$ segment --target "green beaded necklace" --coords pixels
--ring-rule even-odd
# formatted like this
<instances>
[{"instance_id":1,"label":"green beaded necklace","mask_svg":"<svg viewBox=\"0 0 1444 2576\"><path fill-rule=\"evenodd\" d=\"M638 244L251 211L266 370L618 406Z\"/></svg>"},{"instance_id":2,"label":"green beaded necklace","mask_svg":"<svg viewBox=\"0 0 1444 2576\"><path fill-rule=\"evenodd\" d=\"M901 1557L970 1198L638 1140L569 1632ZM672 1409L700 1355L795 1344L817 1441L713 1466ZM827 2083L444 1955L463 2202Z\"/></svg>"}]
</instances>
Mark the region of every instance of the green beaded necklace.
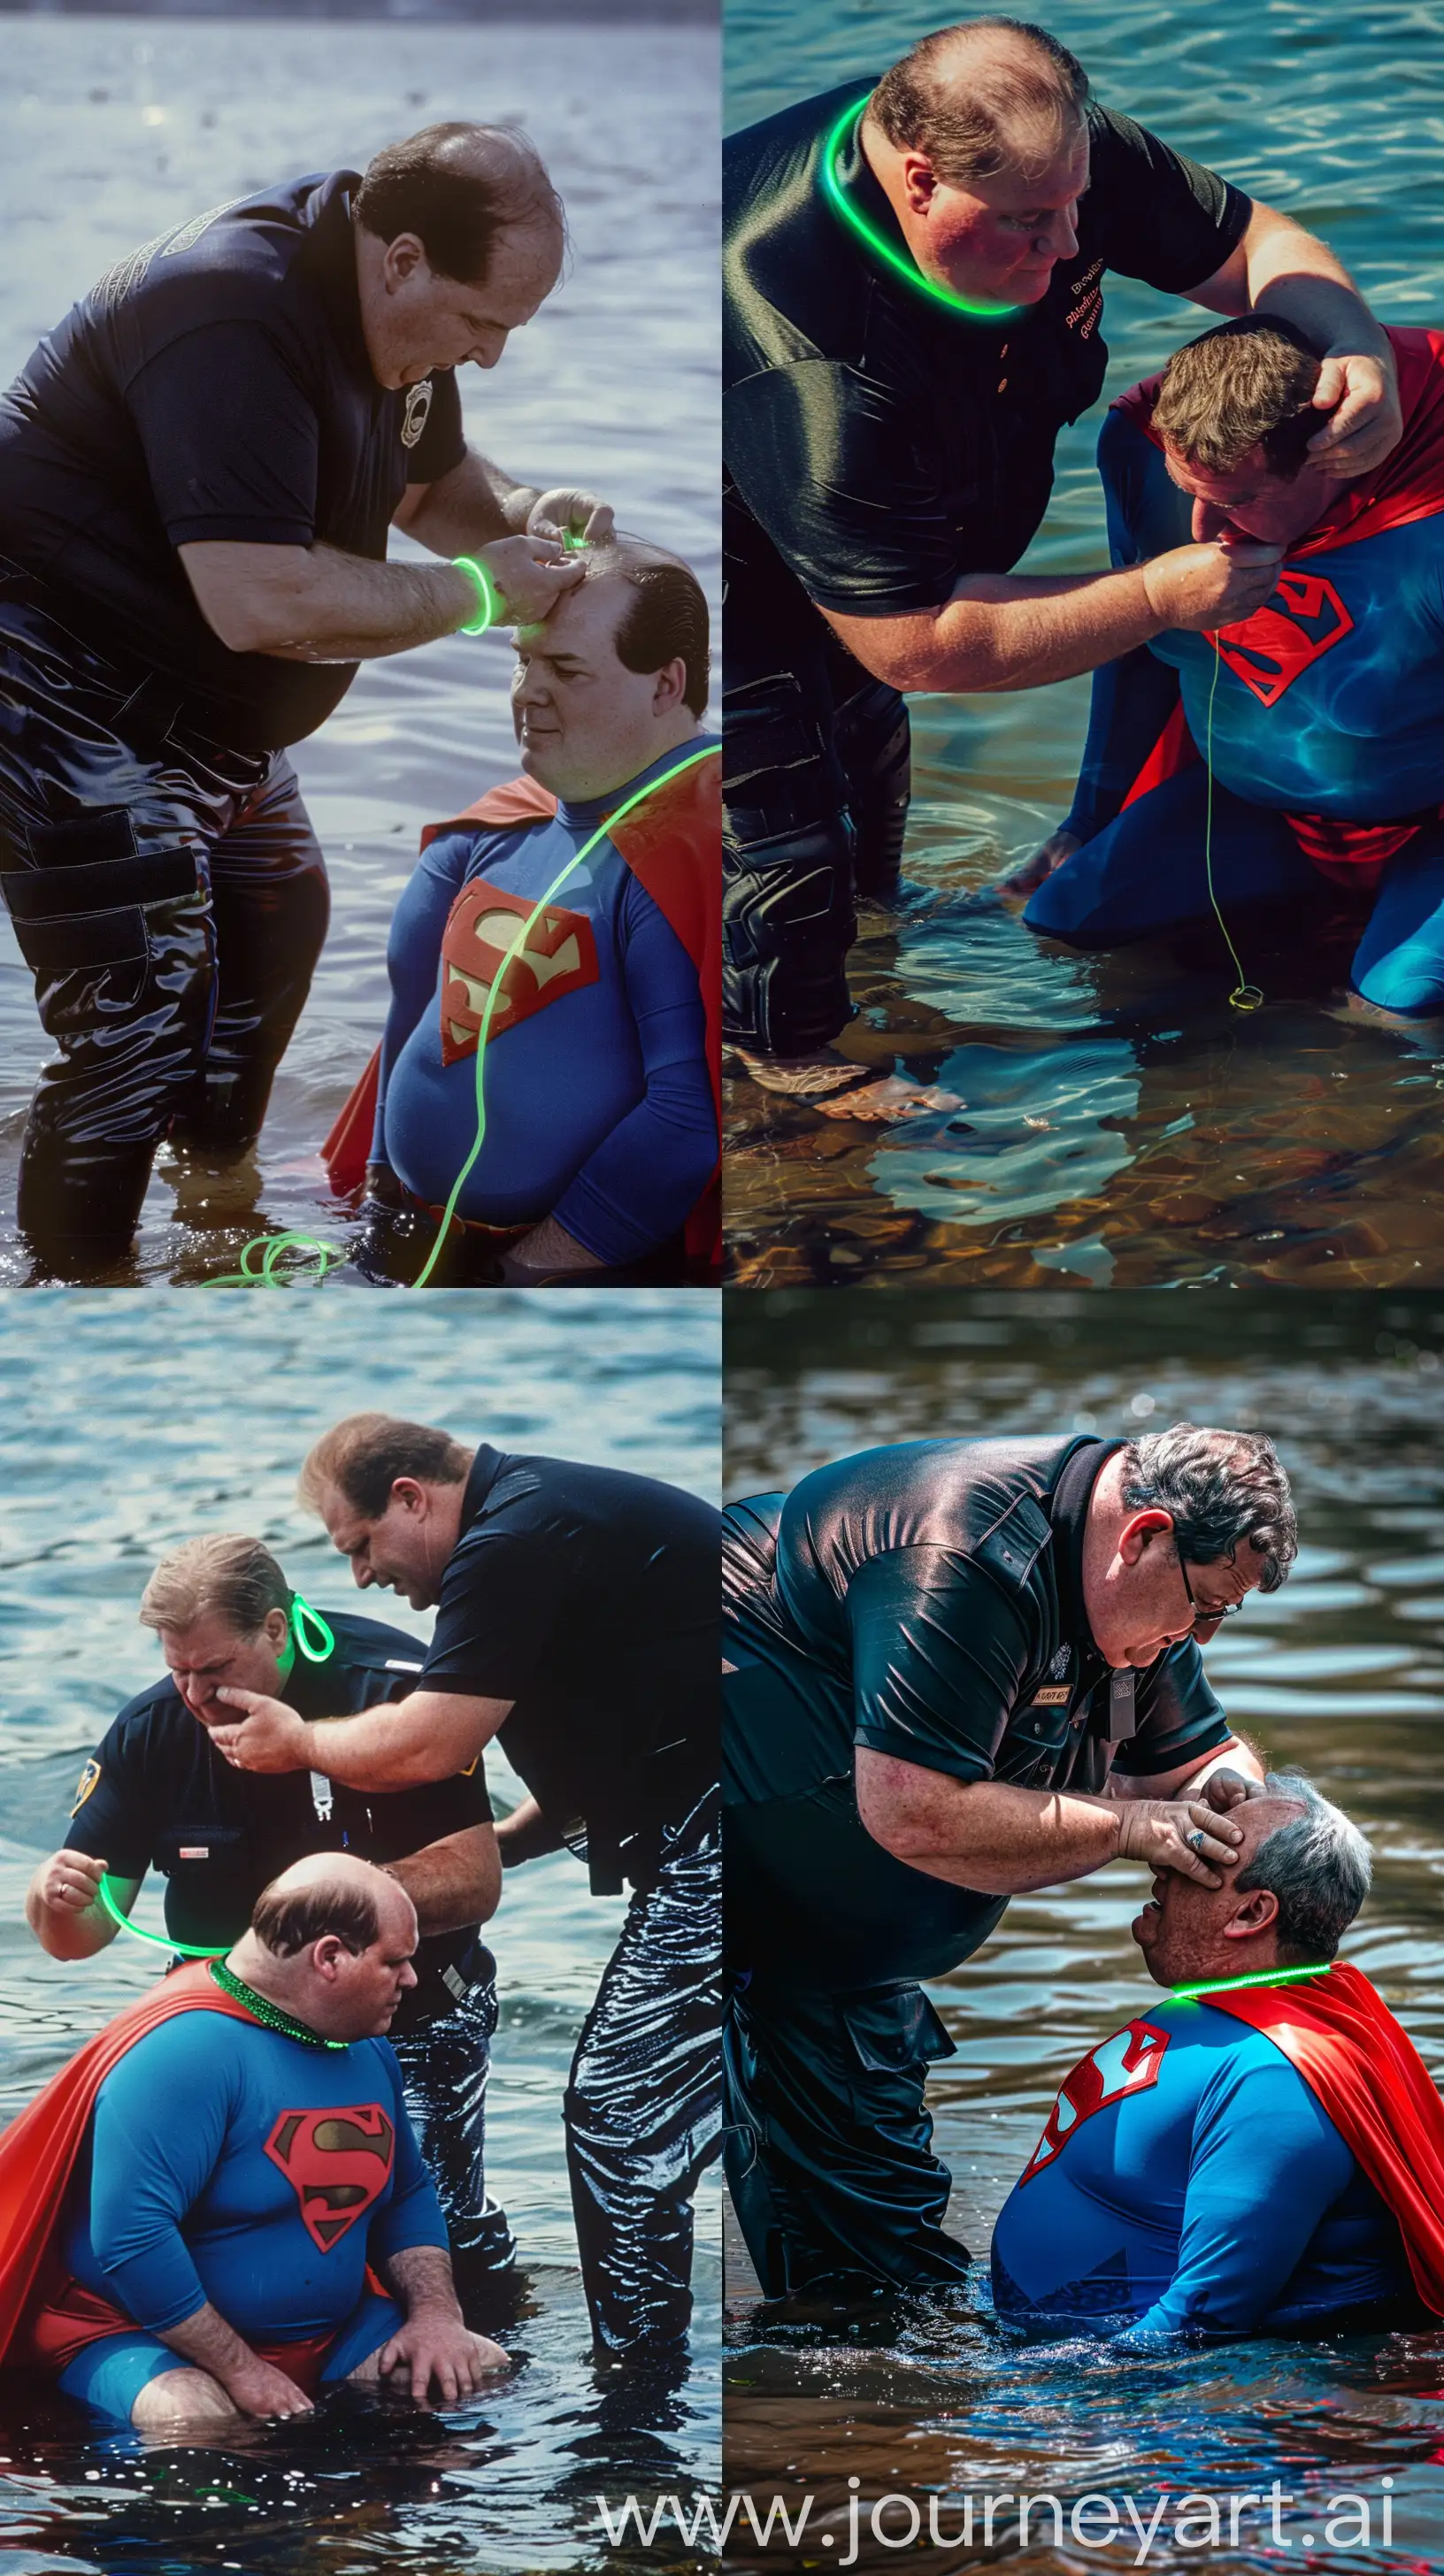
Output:
<instances>
[{"instance_id":1,"label":"green beaded necklace","mask_svg":"<svg viewBox=\"0 0 1444 2576\"><path fill-rule=\"evenodd\" d=\"M350 2043L323 2037L247 1985L230 1971L221 1958L210 1960L208 1972L220 1989L242 2005L255 2019L284 2036L309 2047L331 2050L344 2050Z\"/></svg>"}]
</instances>

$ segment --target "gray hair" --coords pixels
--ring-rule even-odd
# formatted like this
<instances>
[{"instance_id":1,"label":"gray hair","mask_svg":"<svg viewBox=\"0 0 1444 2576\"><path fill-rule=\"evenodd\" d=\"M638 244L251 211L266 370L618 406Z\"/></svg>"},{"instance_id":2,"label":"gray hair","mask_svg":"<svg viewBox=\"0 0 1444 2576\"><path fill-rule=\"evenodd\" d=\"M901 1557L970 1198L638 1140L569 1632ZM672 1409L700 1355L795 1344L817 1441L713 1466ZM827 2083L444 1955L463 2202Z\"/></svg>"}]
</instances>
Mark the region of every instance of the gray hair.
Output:
<instances>
[{"instance_id":1,"label":"gray hair","mask_svg":"<svg viewBox=\"0 0 1444 2576\"><path fill-rule=\"evenodd\" d=\"M1280 1957L1292 1963L1333 1959L1343 1932L1358 1914L1372 1883L1372 1860L1369 1844L1360 1829L1298 1772L1268 1773L1263 1784L1269 1796L1303 1804L1305 1812L1269 1834L1232 1882L1235 1890L1267 1889L1279 1900L1276 1934Z\"/></svg>"},{"instance_id":2,"label":"gray hair","mask_svg":"<svg viewBox=\"0 0 1444 2576\"><path fill-rule=\"evenodd\" d=\"M144 1590L139 1613L141 1623L156 1631L184 1631L209 1613L217 1613L238 1636L255 1636L273 1608L289 1612L293 1595L278 1561L261 1542L243 1534L207 1535L185 1542L159 1563Z\"/></svg>"},{"instance_id":3,"label":"gray hair","mask_svg":"<svg viewBox=\"0 0 1444 2576\"><path fill-rule=\"evenodd\" d=\"M1130 1510L1161 1509L1170 1514L1180 1557L1198 1565L1234 1558L1239 1545L1246 1539L1261 1558L1260 1589L1270 1593L1282 1586L1297 1554L1298 1532L1287 1476L1271 1442L1262 1434L1201 1428L1185 1423L1129 1443L1123 1453L1123 1498Z\"/></svg>"}]
</instances>

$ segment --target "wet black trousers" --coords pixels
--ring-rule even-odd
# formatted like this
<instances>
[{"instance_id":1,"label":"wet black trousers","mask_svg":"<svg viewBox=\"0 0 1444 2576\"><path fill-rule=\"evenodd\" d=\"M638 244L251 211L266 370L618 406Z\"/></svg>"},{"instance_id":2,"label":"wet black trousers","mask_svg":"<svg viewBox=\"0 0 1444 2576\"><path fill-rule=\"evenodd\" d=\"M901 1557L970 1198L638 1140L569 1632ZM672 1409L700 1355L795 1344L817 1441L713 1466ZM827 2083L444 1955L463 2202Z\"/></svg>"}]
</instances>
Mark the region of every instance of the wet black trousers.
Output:
<instances>
[{"instance_id":1,"label":"wet black trousers","mask_svg":"<svg viewBox=\"0 0 1444 2576\"><path fill-rule=\"evenodd\" d=\"M497 2025L498 2006L494 1969L476 1981L454 2009L392 2036L391 2043L401 2067L406 2102L424 2162L429 2169L445 2219L459 2289L464 2293L470 2275L505 2270L514 2260L516 2247L504 2212L488 2193L485 2180L485 2107L490 2068L490 2044Z\"/></svg>"},{"instance_id":2,"label":"wet black trousers","mask_svg":"<svg viewBox=\"0 0 1444 2576\"><path fill-rule=\"evenodd\" d=\"M745 584L730 583L727 598L727 687L724 696L724 1030L731 1040L763 1055L804 1055L834 1038L852 1016L845 962L856 933L855 902L860 898L889 899L896 890L910 793L910 737L907 707L898 692L868 675L809 603L785 621L748 611Z\"/></svg>"},{"instance_id":3,"label":"wet black trousers","mask_svg":"<svg viewBox=\"0 0 1444 2576\"><path fill-rule=\"evenodd\" d=\"M908 1981L838 1993L765 1985L755 1978L739 1982L728 1998L724 2032L724 2166L737 2217L765 2295L780 2298L826 2283L841 2295L867 2282L928 2290L963 2282L968 2251L943 2229L951 2176L931 2150L932 2123L923 2101L929 2060L955 2055L955 2046L920 1987Z\"/></svg>"},{"instance_id":4,"label":"wet black trousers","mask_svg":"<svg viewBox=\"0 0 1444 2576\"><path fill-rule=\"evenodd\" d=\"M329 900L323 860L285 755L234 753L192 731L169 681L119 671L72 635L0 563L0 887L34 984L41 1022L57 1051L39 1077L22 1146L19 1209L21 1227L41 1250L85 1240L125 1244L135 1228L157 1145L165 1135L201 1153L226 1158L252 1145L262 1126L275 1069L297 1021L326 932Z\"/></svg>"},{"instance_id":5,"label":"wet black trousers","mask_svg":"<svg viewBox=\"0 0 1444 2576\"><path fill-rule=\"evenodd\" d=\"M578 2042L565 2100L568 2169L585 2292L598 2354L627 2363L666 2364L683 2352L691 2313L692 2198L702 2171L718 2152L721 2114L719 2052L721 1917L719 1800L713 1790L665 1840L656 1888L634 1897Z\"/></svg>"}]
</instances>

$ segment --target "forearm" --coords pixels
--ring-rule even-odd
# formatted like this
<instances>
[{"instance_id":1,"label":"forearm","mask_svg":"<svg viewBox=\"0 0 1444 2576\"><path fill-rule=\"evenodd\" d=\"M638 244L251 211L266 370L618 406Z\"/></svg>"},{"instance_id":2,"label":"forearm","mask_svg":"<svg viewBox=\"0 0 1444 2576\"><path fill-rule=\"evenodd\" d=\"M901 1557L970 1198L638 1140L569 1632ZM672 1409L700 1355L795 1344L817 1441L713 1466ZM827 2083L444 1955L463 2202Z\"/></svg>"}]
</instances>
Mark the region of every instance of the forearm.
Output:
<instances>
[{"instance_id":1,"label":"forearm","mask_svg":"<svg viewBox=\"0 0 1444 2576\"><path fill-rule=\"evenodd\" d=\"M516 482L492 461L470 450L464 463L436 484L430 485L415 510L400 517L407 533L436 553L449 556L470 552L502 536L525 533L528 514L540 495L540 487Z\"/></svg>"},{"instance_id":2,"label":"forearm","mask_svg":"<svg viewBox=\"0 0 1444 2576\"><path fill-rule=\"evenodd\" d=\"M998 693L1034 687L1086 673L1162 633L1166 622L1151 606L1143 566L1116 571L1072 576L969 576L939 611L917 619L900 655L891 654L888 671L877 674L905 691ZM850 619L845 641L866 664L866 621Z\"/></svg>"},{"instance_id":3,"label":"forearm","mask_svg":"<svg viewBox=\"0 0 1444 2576\"><path fill-rule=\"evenodd\" d=\"M385 657L455 633L478 614L478 590L470 577L450 564L420 565L370 561L319 545L295 551L296 559L257 610L257 639L248 647L271 657L310 663L346 662Z\"/></svg>"},{"instance_id":4,"label":"forearm","mask_svg":"<svg viewBox=\"0 0 1444 2576\"><path fill-rule=\"evenodd\" d=\"M563 1838L560 1832L546 1817L535 1799L527 1796L509 1817L500 1821L496 1829L496 1839L503 1869L509 1868L531 1858L562 1848Z\"/></svg>"},{"instance_id":5,"label":"forearm","mask_svg":"<svg viewBox=\"0 0 1444 2576\"><path fill-rule=\"evenodd\" d=\"M485 1922L495 1912L500 1896L501 1864L492 1830L483 1826L433 1844L388 1865L390 1874L404 1887L416 1911L422 1935L441 1933Z\"/></svg>"},{"instance_id":6,"label":"forearm","mask_svg":"<svg viewBox=\"0 0 1444 2576\"><path fill-rule=\"evenodd\" d=\"M1370 311L1345 268L1327 246L1285 216L1272 213L1272 220L1249 245L1247 262L1248 310L1274 312L1297 325L1318 348L1343 348L1380 357L1392 369L1394 357L1385 332Z\"/></svg>"},{"instance_id":7,"label":"forearm","mask_svg":"<svg viewBox=\"0 0 1444 2576\"><path fill-rule=\"evenodd\" d=\"M1021 1788L994 1781L965 1784L922 1772L920 1782L927 1783L914 1814L893 1818L886 1847L910 1866L930 1875L984 1894L1020 1893L1085 1876L1117 1856L1120 1837L1119 1809L1105 1798Z\"/></svg>"},{"instance_id":8,"label":"forearm","mask_svg":"<svg viewBox=\"0 0 1444 2576\"><path fill-rule=\"evenodd\" d=\"M439 2310L460 2316L449 2253L439 2246L418 2245L385 2255L380 2269L400 2300L408 2319L426 2310Z\"/></svg>"},{"instance_id":9,"label":"forearm","mask_svg":"<svg viewBox=\"0 0 1444 2576\"><path fill-rule=\"evenodd\" d=\"M184 2359L205 2370L228 2389L236 2375L256 2366L258 2356L209 2301L178 2324L154 2330L160 2340Z\"/></svg>"}]
</instances>

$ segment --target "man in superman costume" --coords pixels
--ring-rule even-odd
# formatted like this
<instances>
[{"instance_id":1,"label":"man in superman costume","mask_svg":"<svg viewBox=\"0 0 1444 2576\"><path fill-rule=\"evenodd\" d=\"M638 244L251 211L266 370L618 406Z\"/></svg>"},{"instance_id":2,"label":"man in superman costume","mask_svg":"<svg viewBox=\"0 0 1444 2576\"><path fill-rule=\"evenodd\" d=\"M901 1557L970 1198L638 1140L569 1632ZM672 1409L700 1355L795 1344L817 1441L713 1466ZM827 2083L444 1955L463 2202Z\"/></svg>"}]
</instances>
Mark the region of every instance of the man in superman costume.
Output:
<instances>
[{"instance_id":1,"label":"man in superman costume","mask_svg":"<svg viewBox=\"0 0 1444 2576\"><path fill-rule=\"evenodd\" d=\"M1444 2105L1413 2046L1367 1979L1347 1962L1290 1982L1289 1971L1328 1962L1369 1888L1369 1849L1356 1828L1297 1774L1268 1774L1261 1784L1220 1772L1205 1793L1245 1828L1239 1866L1217 1887L1161 1871L1133 1931L1154 1982L1168 1989L1210 1988L1140 2013L1080 2061L1062 2086L1041 2139L997 2221L992 2252L995 2308L1003 2318L1046 2333L1230 2338L1432 2326L1444 2312Z\"/></svg>"},{"instance_id":2,"label":"man in superman costume","mask_svg":"<svg viewBox=\"0 0 1444 2576\"><path fill-rule=\"evenodd\" d=\"M1276 591L1261 609L1215 636L1171 630L1095 674L1091 723L1077 794L1066 823L1009 889L1031 895L1024 917L1034 929L1086 949L1162 934L1211 913L1205 856L1210 699L1212 703L1212 886L1226 923L1259 903L1288 904L1300 920L1340 885L1370 908L1349 979L1356 1000L1409 1019L1444 1010L1444 333L1391 328L1405 418L1404 437L1380 468L1351 482L1327 481L1305 451L1319 361L1300 332L1276 317L1252 315L1205 334L1113 406L1098 443L1114 563L1131 563L1188 534L1229 544L1263 539L1285 549Z\"/></svg>"},{"instance_id":3,"label":"man in superman costume","mask_svg":"<svg viewBox=\"0 0 1444 2576\"><path fill-rule=\"evenodd\" d=\"M186 2431L309 2411L317 2391L340 2382L396 2378L422 2404L434 2382L444 2403L464 2400L506 2355L465 2327L453 2289L444 2222L407 2118L398 2065L382 2034L414 1976L415 1909L394 1879L347 1854L315 1854L264 1890L248 1931L226 1957L176 1971L86 2045L0 2139L0 2359L53 2373L65 2395L144 2431Z\"/></svg>"},{"instance_id":4,"label":"man in superman costume","mask_svg":"<svg viewBox=\"0 0 1444 2576\"><path fill-rule=\"evenodd\" d=\"M699 729L708 689L706 600L688 567L632 540L595 549L566 613L518 630L512 708L524 775L423 836L423 858L396 909L387 956L393 996L381 1052L324 1148L334 1187L369 1183L363 1268L392 1276L435 1242L436 1224L478 1136L477 1046L488 999L500 975L486 1040L484 1138L457 1205L472 1259L520 1282L618 1277L703 1282L716 1275L719 1042L720 796L717 738ZM528 917L616 810L645 790L556 890L502 975L503 958Z\"/></svg>"}]
</instances>

